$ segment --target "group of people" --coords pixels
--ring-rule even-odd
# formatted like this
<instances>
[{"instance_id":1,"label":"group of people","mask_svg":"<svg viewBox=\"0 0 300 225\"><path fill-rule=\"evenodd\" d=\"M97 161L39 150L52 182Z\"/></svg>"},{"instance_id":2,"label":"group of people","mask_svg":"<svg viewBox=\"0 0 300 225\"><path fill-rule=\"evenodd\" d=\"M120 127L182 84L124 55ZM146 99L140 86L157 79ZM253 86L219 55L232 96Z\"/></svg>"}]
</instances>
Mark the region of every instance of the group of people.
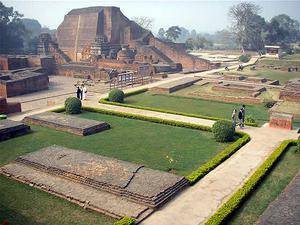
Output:
<instances>
[{"instance_id":1,"label":"group of people","mask_svg":"<svg viewBox=\"0 0 300 225\"><path fill-rule=\"evenodd\" d=\"M242 105L242 106L238 112L237 113L237 109L234 109L231 117L232 121L232 125L235 130L236 124L237 126L238 124L241 129L242 128L244 127L245 119L245 105ZM238 123L237 125L237 118L238 119Z\"/></svg>"},{"instance_id":2,"label":"group of people","mask_svg":"<svg viewBox=\"0 0 300 225\"><path fill-rule=\"evenodd\" d=\"M79 86L81 85L76 85L77 88L76 93L77 98L81 100L86 100L87 90L88 89L84 86L86 85L83 85Z\"/></svg>"}]
</instances>

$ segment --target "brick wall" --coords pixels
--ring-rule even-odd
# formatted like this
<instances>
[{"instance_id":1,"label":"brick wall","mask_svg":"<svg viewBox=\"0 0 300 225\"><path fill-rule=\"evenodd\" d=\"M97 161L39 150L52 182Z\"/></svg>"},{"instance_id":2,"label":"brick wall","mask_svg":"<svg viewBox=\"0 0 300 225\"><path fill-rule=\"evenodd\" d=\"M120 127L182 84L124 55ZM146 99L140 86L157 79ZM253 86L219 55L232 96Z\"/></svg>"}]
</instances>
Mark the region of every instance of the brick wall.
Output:
<instances>
[{"instance_id":1,"label":"brick wall","mask_svg":"<svg viewBox=\"0 0 300 225\"><path fill-rule=\"evenodd\" d=\"M175 48L174 46L162 41L157 38L153 37L152 36L149 40L149 44L152 45L158 49L173 61L177 63L181 63L183 67L184 68L188 69L201 70L209 70L211 67L210 62L207 60L198 58L194 56L188 54L180 49Z\"/></svg>"}]
</instances>

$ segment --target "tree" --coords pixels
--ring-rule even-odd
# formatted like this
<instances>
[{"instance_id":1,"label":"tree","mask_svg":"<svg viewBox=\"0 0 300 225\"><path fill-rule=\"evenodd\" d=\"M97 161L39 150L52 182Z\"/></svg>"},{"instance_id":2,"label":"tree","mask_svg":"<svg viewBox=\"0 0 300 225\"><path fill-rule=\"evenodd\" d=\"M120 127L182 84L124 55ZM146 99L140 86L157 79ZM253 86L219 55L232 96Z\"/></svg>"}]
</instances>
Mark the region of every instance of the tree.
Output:
<instances>
[{"instance_id":1,"label":"tree","mask_svg":"<svg viewBox=\"0 0 300 225\"><path fill-rule=\"evenodd\" d=\"M158 38L162 39L163 41L166 37L165 36L166 32L165 32L164 28L160 28L158 31Z\"/></svg>"},{"instance_id":2,"label":"tree","mask_svg":"<svg viewBox=\"0 0 300 225\"><path fill-rule=\"evenodd\" d=\"M273 21L273 26L276 22L277 30L282 37L284 39L281 41L288 43L296 42L299 41L300 35L300 25L298 21L291 18L287 15L285 14L281 14L277 16L276 16L271 19L271 24Z\"/></svg>"},{"instance_id":3,"label":"tree","mask_svg":"<svg viewBox=\"0 0 300 225\"><path fill-rule=\"evenodd\" d=\"M0 53L5 54L12 53L16 53L20 51L22 49L23 45L23 40L22 38L25 33L25 28L21 20L22 15L18 13L19 12L13 10L13 7L6 7L1 1L0 3Z\"/></svg>"},{"instance_id":4,"label":"tree","mask_svg":"<svg viewBox=\"0 0 300 225\"><path fill-rule=\"evenodd\" d=\"M170 26L166 32L166 38L171 41L176 41L181 33L181 29L177 26L171 26L171 28Z\"/></svg>"},{"instance_id":5,"label":"tree","mask_svg":"<svg viewBox=\"0 0 300 225\"><path fill-rule=\"evenodd\" d=\"M258 38L258 36L262 34L260 33L256 33L254 32L261 31L261 27L257 29L254 27L259 24L260 24L261 21L259 21L258 14L260 10L259 6L252 3L246 2L242 2L238 4L231 7L229 11L229 17L233 20L231 21L232 25L232 30L236 37L237 41L242 49L243 50L249 47L249 43L253 43L254 40Z\"/></svg>"},{"instance_id":6,"label":"tree","mask_svg":"<svg viewBox=\"0 0 300 225\"><path fill-rule=\"evenodd\" d=\"M147 17L143 16L138 16L140 17L134 17L132 18L133 20L134 21L139 25L145 29L147 30L151 30L153 25L154 19L152 18Z\"/></svg>"}]
</instances>

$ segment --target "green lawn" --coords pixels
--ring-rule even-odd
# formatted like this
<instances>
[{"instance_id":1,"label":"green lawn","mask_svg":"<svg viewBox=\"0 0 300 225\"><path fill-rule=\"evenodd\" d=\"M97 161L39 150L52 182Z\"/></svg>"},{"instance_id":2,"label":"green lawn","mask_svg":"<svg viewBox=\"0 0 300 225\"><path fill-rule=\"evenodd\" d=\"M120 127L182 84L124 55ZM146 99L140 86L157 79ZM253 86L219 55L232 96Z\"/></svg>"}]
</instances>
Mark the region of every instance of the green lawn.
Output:
<instances>
[{"instance_id":1,"label":"green lawn","mask_svg":"<svg viewBox=\"0 0 300 225\"><path fill-rule=\"evenodd\" d=\"M171 95L153 94L149 92L146 92L141 94L130 96L125 99L125 103L140 106L144 106L175 111L179 112L195 114L217 117L226 119L230 119L232 112L234 108L239 109L241 106L241 104L233 103L229 103L213 101L204 100L179 96ZM268 109L262 105L246 105L246 114L251 114L258 123L261 124L269 120Z\"/></svg>"},{"instance_id":2,"label":"green lawn","mask_svg":"<svg viewBox=\"0 0 300 225\"><path fill-rule=\"evenodd\" d=\"M79 115L81 117L104 121L108 122L112 127L111 129L100 133L84 137L74 135L37 126L32 126L33 132L27 135L1 142L0 143L1 154L0 157L0 166L8 163L13 160L18 156L55 144L71 148L83 150L111 157L142 164L151 168L167 171L170 169L181 175L186 175L214 156L228 145L216 143L213 139L211 133L202 131L153 123L149 122L130 119L96 113L85 112ZM77 224L93 225L98 224L105 225L112 224L113 219L97 213L88 212L75 205L23 184L8 179L4 177L0 177L0 221L7 217L12 224L23 225L43 224L47 225L54 224L68 224L72 225ZM173 162L169 163L171 157Z\"/></svg>"},{"instance_id":3,"label":"green lawn","mask_svg":"<svg viewBox=\"0 0 300 225\"><path fill-rule=\"evenodd\" d=\"M288 72L272 70L258 70L256 74L256 76L260 77L265 78L276 80L279 80L280 84L285 84L288 80L293 79L299 77L300 77L300 72Z\"/></svg>"},{"instance_id":4,"label":"green lawn","mask_svg":"<svg viewBox=\"0 0 300 225\"><path fill-rule=\"evenodd\" d=\"M300 169L300 153L295 153L295 147L291 147L283 156L273 169L258 187L250 196L246 202L234 213L227 223L229 225L251 225L255 223L259 217L273 200L278 196L292 179Z\"/></svg>"}]
</instances>

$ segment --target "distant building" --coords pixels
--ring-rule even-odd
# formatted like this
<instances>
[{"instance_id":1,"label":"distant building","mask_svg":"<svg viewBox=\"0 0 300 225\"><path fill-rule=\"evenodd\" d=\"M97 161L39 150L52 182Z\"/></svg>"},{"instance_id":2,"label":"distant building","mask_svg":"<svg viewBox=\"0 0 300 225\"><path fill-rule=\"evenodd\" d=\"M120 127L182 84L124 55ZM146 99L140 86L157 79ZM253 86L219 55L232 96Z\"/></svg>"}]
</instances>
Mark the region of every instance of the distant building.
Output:
<instances>
[{"instance_id":1,"label":"distant building","mask_svg":"<svg viewBox=\"0 0 300 225\"><path fill-rule=\"evenodd\" d=\"M277 59L281 58L282 54L282 50L280 46L272 46L266 45L265 48L266 52L265 56L267 57L274 58L279 58Z\"/></svg>"}]
</instances>

